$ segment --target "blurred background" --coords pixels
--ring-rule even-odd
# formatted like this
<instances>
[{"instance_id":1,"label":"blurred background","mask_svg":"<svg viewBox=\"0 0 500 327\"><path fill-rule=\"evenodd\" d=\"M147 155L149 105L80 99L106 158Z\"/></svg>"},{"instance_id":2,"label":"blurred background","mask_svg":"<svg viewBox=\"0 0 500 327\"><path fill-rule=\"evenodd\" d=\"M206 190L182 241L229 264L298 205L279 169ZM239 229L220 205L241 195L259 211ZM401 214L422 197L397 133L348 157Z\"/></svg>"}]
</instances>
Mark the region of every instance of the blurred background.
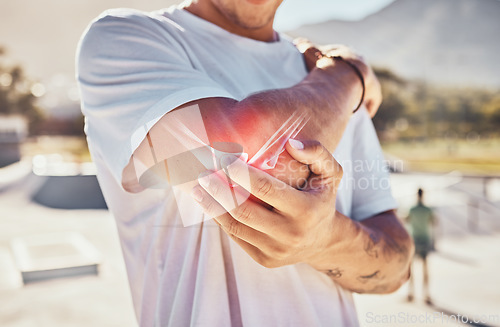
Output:
<instances>
[{"instance_id":1,"label":"blurred background","mask_svg":"<svg viewBox=\"0 0 500 327\"><path fill-rule=\"evenodd\" d=\"M424 203L433 209L437 223L432 229L434 249L427 258L431 301L425 301L422 280L422 261L414 262L415 291L413 301L408 301L408 285L391 295L355 295L361 326L435 325L457 326L466 324L463 315L475 326L500 326L500 284L496 275L500 268L500 66L499 60L500 0L285 0L276 17L275 28L293 37L303 36L318 44L342 43L354 47L374 67L383 87L384 100L374 122L390 168L393 192L400 205L399 215L403 220L417 200L417 188L424 189ZM106 9L120 7L156 10L179 2L170 0L86 0L18 0L14 1L0 0L0 326L134 326L135 322L123 261L114 222L105 205L86 146L78 91L74 77L74 56L78 40L90 21Z\"/></svg>"}]
</instances>

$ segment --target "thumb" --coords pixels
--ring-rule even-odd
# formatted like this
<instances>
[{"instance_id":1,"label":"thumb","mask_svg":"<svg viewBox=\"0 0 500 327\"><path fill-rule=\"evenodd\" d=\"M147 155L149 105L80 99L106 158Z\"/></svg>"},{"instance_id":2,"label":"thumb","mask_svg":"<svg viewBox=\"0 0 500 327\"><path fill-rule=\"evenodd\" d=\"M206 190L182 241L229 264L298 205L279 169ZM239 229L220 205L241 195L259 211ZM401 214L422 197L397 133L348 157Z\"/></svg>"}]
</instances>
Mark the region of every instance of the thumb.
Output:
<instances>
[{"instance_id":1,"label":"thumb","mask_svg":"<svg viewBox=\"0 0 500 327\"><path fill-rule=\"evenodd\" d=\"M313 70L316 66L316 62L323 56L320 50L313 44L306 39L299 38L294 40L294 44L298 50L302 53L308 70L309 71Z\"/></svg>"},{"instance_id":2,"label":"thumb","mask_svg":"<svg viewBox=\"0 0 500 327\"><path fill-rule=\"evenodd\" d=\"M343 173L342 168L338 162L334 159L332 155L320 142L313 140L301 141L294 139L289 139L286 145L286 149L293 158L301 163L309 165L310 170L313 174L321 176L323 178L328 178L332 177L340 180Z\"/></svg>"}]
</instances>

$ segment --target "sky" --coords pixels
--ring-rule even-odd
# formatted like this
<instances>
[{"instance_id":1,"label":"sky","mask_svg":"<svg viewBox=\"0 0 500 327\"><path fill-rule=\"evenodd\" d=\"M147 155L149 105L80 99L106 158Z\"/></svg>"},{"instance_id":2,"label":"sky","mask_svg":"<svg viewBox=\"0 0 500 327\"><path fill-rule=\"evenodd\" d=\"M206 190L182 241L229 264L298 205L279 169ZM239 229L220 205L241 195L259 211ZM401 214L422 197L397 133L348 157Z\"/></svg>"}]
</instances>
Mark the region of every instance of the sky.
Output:
<instances>
[{"instance_id":1,"label":"sky","mask_svg":"<svg viewBox=\"0 0 500 327\"><path fill-rule=\"evenodd\" d=\"M395 0L285 0L278 12L275 19L275 30L284 31L294 29L302 25L325 21L331 19L354 20L358 20L381 9Z\"/></svg>"}]
</instances>

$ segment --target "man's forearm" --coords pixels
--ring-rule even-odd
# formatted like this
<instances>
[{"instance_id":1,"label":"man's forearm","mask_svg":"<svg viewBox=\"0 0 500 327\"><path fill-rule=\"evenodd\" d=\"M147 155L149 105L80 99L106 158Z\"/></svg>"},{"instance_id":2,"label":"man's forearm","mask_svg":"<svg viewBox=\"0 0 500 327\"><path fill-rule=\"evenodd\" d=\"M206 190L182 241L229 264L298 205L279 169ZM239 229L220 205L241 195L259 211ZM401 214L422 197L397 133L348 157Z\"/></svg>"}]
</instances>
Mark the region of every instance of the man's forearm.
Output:
<instances>
[{"instance_id":1,"label":"man's forearm","mask_svg":"<svg viewBox=\"0 0 500 327\"><path fill-rule=\"evenodd\" d=\"M214 113L213 108L206 108L207 114L202 116L207 118L206 124L216 130L220 126L221 118L226 121L225 126L233 125L228 129L233 135L226 135L220 131L214 137L234 138L248 141L249 137L256 140L259 145L287 119L293 112L301 110L308 113L311 119L300 134L301 138L320 140L332 153L342 136L353 109L360 99L362 91L361 83L351 68L342 62L337 62L334 67L329 67L336 73L328 72L322 69L315 69L300 83L290 88L265 91L254 94L239 102L233 104L229 107L218 107L218 115L211 115L207 112ZM248 155L253 155L252 151L257 149L249 144Z\"/></svg>"},{"instance_id":2,"label":"man's forearm","mask_svg":"<svg viewBox=\"0 0 500 327\"><path fill-rule=\"evenodd\" d=\"M352 109L359 100L361 93L361 84L352 69L340 61L325 68L316 68L300 83L289 88L265 91L254 94L241 101L224 98L208 98L195 101L175 109L175 115L168 113L155 124L133 155L137 167L146 167L182 152L206 145L201 143L230 142L240 144L245 152L252 157L276 130L296 111L303 111L309 114L310 120L298 136L302 138L312 138L324 143L330 151L334 150L341 138L343 132L352 113ZM309 171L291 159L285 151L280 157L280 169L269 170L269 173L294 186L300 186L298 182L308 177ZM140 173L135 170L131 161L124 171L123 187L133 193L143 190L137 183ZM190 133L197 135L199 141L187 142L190 146L179 144L179 138L172 135L169 131L176 128L180 119ZM196 163L184 163L183 168L192 167L191 175L196 176L203 171L203 167ZM198 122L193 114L192 105L197 105L203 121ZM155 149L155 163L151 162L151 149ZM206 138L200 136L206 132Z\"/></svg>"},{"instance_id":3,"label":"man's forearm","mask_svg":"<svg viewBox=\"0 0 500 327\"><path fill-rule=\"evenodd\" d=\"M332 232L331 244L325 247L310 264L317 269L325 273L337 283L345 288L358 293L389 293L399 288L409 277L409 268L414 249L413 242L397 219L394 212L390 211L368 219L360 223L352 220L337 212L335 219L337 220L336 227L339 232Z\"/></svg>"}]
</instances>

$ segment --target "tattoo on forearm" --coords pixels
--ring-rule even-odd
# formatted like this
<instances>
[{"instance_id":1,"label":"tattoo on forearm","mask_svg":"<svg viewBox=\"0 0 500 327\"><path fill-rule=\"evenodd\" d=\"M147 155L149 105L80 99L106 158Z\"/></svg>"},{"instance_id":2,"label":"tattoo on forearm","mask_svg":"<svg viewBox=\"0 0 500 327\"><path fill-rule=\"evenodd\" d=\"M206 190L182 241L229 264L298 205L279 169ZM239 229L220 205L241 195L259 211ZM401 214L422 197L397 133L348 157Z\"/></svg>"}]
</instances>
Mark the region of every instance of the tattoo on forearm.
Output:
<instances>
[{"instance_id":1,"label":"tattoo on forearm","mask_svg":"<svg viewBox=\"0 0 500 327\"><path fill-rule=\"evenodd\" d=\"M378 258L378 250L375 248L377 244L378 244L380 240L380 236L374 233L370 233L369 236L369 238L366 243L364 249L367 254L372 257L377 258Z\"/></svg>"},{"instance_id":2,"label":"tattoo on forearm","mask_svg":"<svg viewBox=\"0 0 500 327\"><path fill-rule=\"evenodd\" d=\"M379 270L378 270L373 273L369 275L361 276L360 276L356 279L363 284L368 282L372 280L378 280L382 279L381 275Z\"/></svg>"},{"instance_id":3,"label":"tattoo on forearm","mask_svg":"<svg viewBox=\"0 0 500 327\"><path fill-rule=\"evenodd\" d=\"M380 255L388 262L390 262L396 258L397 258L398 262L403 262L407 260L408 256L408 250L406 246L399 244L397 240L396 240L391 237L384 237L383 240L380 234L374 233L370 233L365 245L364 249L366 253L370 256L374 258L379 258Z\"/></svg>"},{"instance_id":4,"label":"tattoo on forearm","mask_svg":"<svg viewBox=\"0 0 500 327\"><path fill-rule=\"evenodd\" d=\"M340 278L342 276L343 270L340 269L340 268L336 268L332 270L326 270L325 273L330 277L336 279Z\"/></svg>"}]
</instances>

